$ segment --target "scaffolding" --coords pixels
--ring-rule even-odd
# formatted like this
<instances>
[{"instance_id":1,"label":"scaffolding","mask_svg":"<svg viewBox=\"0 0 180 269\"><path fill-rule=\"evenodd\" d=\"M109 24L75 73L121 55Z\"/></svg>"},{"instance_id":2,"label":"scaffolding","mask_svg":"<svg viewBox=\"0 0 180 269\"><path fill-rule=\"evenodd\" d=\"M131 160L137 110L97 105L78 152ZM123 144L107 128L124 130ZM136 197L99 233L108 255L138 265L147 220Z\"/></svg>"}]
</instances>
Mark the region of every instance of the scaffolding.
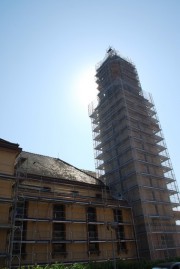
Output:
<instances>
[{"instance_id":1,"label":"scaffolding","mask_svg":"<svg viewBox=\"0 0 180 269\"><path fill-rule=\"evenodd\" d=\"M9 232L10 234L11 226L11 225L9 221L9 210L12 205L11 189L12 183L12 179L10 179L4 174L2 175L0 175L0 181L1 185L0 190L0 234L1 238L0 251L0 267L3 265L5 265L5 262L8 258L9 260L9 254L6 242L6 237L7 239Z\"/></svg>"},{"instance_id":2,"label":"scaffolding","mask_svg":"<svg viewBox=\"0 0 180 269\"><path fill-rule=\"evenodd\" d=\"M180 204L179 193L169 156L157 115L152 97L149 93L142 91L137 72L134 65L121 57L113 50L107 56L101 65L99 65L96 74L99 93L97 101L89 105L89 114L92 124L97 176L109 187L114 197L122 197L130 202L132 206L135 219L136 232L139 239L139 249L141 257L154 259L174 256L178 255L180 248L178 235L180 230L175 218L180 219L179 208ZM161 230L156 228L161 226Z\"/></svg>"},{"instance_id":3,"label":"scaffolding","mask_svg":"<svg viewBox=\"0 0 180 269\"><path fill-rule=\"evenodd\" d=\"M127 259L137 259L136 241L135 237L131 212L131 207L123 200L116 201L110 195L107 187L100 185L96 185L73 182L57 178L51 178L44 176L36 175L32 175L28 165L28 160L20 156L16 169L16 175L12 179L12 194L11 205L9 208L9 234L8 241L9 243L6 258L6 264L8 268L20 268L23 266L37 264L51 264L57 261L69 264L75 262L105 261L109 260L113 260L113 254L117 258L121 257ZM117 224L117 229L112 232L108 231L107 227L115 223ZM112 241L116 248L112 252Z\"/></svg>"}]
</instances>

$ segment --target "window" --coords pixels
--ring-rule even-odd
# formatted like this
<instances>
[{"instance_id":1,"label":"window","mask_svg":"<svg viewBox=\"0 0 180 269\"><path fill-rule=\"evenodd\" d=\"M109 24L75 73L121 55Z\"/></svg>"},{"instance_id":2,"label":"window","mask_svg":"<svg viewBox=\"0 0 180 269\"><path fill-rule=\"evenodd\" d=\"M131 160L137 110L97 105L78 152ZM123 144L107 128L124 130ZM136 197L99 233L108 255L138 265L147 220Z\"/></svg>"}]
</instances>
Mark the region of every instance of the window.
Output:
<instances>
[{"instance_id":1,"label":"window","mask_svg":"<svg viewBox=\"0 0 180 269\"><path fill-rule=\"evenodd\" d=\"M161 245L164 247L166 247L166 239L165 235L161 235Z\"/></svg>"},{"instance_id":2,"label":"window","mask_svg":"<svg viewBox=\"0 0 180 269\"><path fill-rule=\"evenodd\" d=\"M53 213L53 218L57 220L65 220L65 205L61 204L56 204L55 206L54 204Z\"/></svg>"},{"instance_id":3,"label":"window","mask_svg":"<svg viewBox=\"0 0 180 269\"><path fill-rule=\"evenodd\" d=\"M99 255L100 253L99 248L99 244L97 243L90 243L89 246L89 254L95 254Z\"/></svg>"},{"instance_id":4,"label":"window","mask_svg":"<svg viewBox=\"0 0 180 269\"><path fill-rule=\"evenodd\" d=\"M20 254L21 250L21 244L19 243L13 243L13 251L12 249L13 253L14 254Z\"/></svg>"},{"instance_id":5,"label":"window","mask_svg":"<svg viewBox=\"0 0 180 269\"><path fill-rule=\"evenodd\" d=\"M101 193L97 193L96 196L97 199L102 199L102 194Z\"/></svg>"},{"instance_id":6,"label":"window","mask_svg":"<svg viewBox=\"0 0 180 269\"><path fill-rule=\"evenodd\" d=\"M53 240L59 241L64 240L66 239L65 224L63 223L54 223L53 226Z\"/></svg>"},{"instance_id":7,"label":"window","mask_svg":"<svg viewBox=\"0 0 180 269\"><path fill-rule=\"evenodd\" d=\"M87 217L89 222L96 222L96 209L93 207L88 207L87 210Z\"/></svg>"},{"instance_id":8,"label":"window","mask_svg":"<svg viewBox=\"0 0 180 269\"><path fill-rule=\"evenodd\" d=\"M127 253L128 250L127 249L126 242L120 242L118 243L117 244L117 249L118 253L123 252Z\"/></svg>"},{"instance_id":9,"label":"window","mask_svg":"<svg viewBox=\"0 0 180 269\"><path fill-rule=\"evenodd\" d=\"M122 210L116 209L114 209L114 218L115 222L122 223L123 221L123 219Z\"/></svg>"},{"instance_id":10,"label":"window","mask_svg":"<svg viewBox=\"0 0 180 269\"><path fill-rule=\"evenodd\" d=\"M56 243L52 245L52 257L55 258L63 255L65 258L67 254L66 249L66 244L62 243L57 243L56 245Z\"/></svg>"},{"instance_id":11,"label":"window","mask_svg":"<svg viewBox=\"0 0 180 269\"><path fill-rule=\"evenodd\" d=\"M15 217L18 218L22 218L26 217L27 206L27 202L22 201L18 201L16 205L16 213Z\"/></svg>"},{"instance_id":12,"label":"window","mask_svg":"<svg viewBox=\"0 0 180 269\"><path fill-rule=\"evenodd\" d=\"M51 188L49 187L43 187L42 186L41 191L46 192L50 192L51 190Z\"/></svg>"},{"instance_id":13,"label":"window","mask_svg":"<svg viewBox=\"0 0 180 269\"><path fill-rule=\"evenodd\" d=\"M21 255L21 257L23 260L26 256L26 244L20 242L16 243L18 242L14 243L13 244L13 250L12 248L13 255Z\"/></svg>"},{"instance_id":14,"label":"window","mask_svg":"<svg viewBox=\"0 0 180 269\"><path fill-rule=\"evenodd\" d=\"M89 240L98 240L98 238L97 225L89 224L88 227L88 236Z\"/></svg>"},{"instance_id":15,"label":"window","mask_svg":"<svg viewBox=\"0 0 180 269\"><path fill-rule=\"evenodd\" d=\"M75 197L79 196L79 191L71 191L73 197L75 198Z\"/></svg>"},{"instance_id":16,"label":"window","mask_svg":"<svg viewBox=\"0 0 180 269\"><path fill-rule=\"evenodd\" d=\"M124 228L124 226L118 226L117 231L116 229L117 233L117 238L120 239L125 239Z\"/></svg>"}]
</instances>

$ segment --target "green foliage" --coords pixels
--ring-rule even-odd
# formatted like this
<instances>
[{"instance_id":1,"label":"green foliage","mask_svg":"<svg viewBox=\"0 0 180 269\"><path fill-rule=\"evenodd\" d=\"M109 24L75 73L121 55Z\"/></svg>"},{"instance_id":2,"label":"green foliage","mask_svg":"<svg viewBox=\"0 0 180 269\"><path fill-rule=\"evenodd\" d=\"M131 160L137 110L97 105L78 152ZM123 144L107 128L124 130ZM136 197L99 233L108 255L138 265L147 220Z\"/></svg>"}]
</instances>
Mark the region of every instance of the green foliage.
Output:
<instances>
[{"instance_id":1,"label":"green foliage","mask_svg":"<svg viewBox=\"0 0 180 269\"><path fill-rule=\"evenodd\" d=\"M87 265L76 263L72 265L68 268L71 269L86 269L87 267Z\"/></svg>"},{"instance_id":2,"label":"green foliage","mask_svg":"<svg viewBox=\"0 0 180 269\"><path fill-rule=\"evenodd\" d=\"M87 266L83 264L74 263L74 264L68 266L63 264L55 263L56 264L42 266L38 265L32 266L28 266L28 269L86 269ZM26 269L23 267L21 267L21 269Z\"/></svg>"},{"instance_id":3,"label":"green foliage","mask_svg":"<svg viewBox=\"0 0 180 269\"><path fill-rule=\"evenodd\" d=\"M113 261L108 261L104 262L92 262L88 264L75 263L70 265L66 265L57 263L50 265L44 265L46 266L38 265L25 267L21 267L21 269L46 269L115 269L115 265ZM162 260L154 261L150 261L144 260L138 261L118 260L116 260L116 269L150 269L155 265L161 262L166 262ZM180 259L178 256L177 258L169 259L165 260L168 261L179 261L180 263ZM2 269L6 269L8 268L4 268Z\"/></svg>"}]
</instances>

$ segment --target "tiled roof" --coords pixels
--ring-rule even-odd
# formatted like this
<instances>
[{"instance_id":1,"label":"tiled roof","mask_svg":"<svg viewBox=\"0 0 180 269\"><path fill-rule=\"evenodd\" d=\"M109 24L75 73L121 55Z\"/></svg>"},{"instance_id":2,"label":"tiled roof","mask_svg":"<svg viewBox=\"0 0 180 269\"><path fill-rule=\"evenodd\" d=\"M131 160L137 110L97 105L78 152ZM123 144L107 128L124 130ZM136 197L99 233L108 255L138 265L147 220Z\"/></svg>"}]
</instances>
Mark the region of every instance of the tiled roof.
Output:
<instances>
[{"instance_id":1,"label":"tiled roof","mask_svg":"<svg viewBox=\"0 0 180 269\"><path fill-rule=\"evenodd\" d=\"M22 151L19 157L21 159L17 168L26 173L29 174L54 178L64 179L74 181L98 185L103 185L103 183L98 179L82 170L79 169L57 158L50 157L32 153Z\"/></svg>"}]
</instances>

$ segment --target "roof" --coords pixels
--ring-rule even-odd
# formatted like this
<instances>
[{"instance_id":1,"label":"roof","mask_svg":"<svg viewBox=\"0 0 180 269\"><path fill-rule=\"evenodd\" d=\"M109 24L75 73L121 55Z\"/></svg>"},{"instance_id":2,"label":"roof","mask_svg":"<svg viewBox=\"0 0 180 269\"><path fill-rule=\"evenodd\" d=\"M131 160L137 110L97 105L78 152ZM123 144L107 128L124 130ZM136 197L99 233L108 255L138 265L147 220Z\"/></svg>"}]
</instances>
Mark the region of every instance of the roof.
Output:
<instances>
[{"instance_id":1,"label":"roof","mask_svg":"<svg viewBox=\"0 0 180 269\"><path fill-rule=\"evenodd\" d=\"M96 71L99 72L108 62L109 64L109 61L119 60L124 61L129 64L135 68L134 63L129 59L120 55L116 50L111 47L109 47L109 48L106 52L105 58L96 65ZM97 77L97 74L96 75Z\"/></svg>"},{"instance_id":2,"label":"roof","mask_svg":"<svg viewBox=\"0 0 180 269\"><path fill-rule=\"evenodd\" d=\"M96 178L96 172L95 171L91 171L82 169L80 170L84 172L87 174Z\"/></svg>"},{"instance_id":3,"label":"roof","mask_svg":"<svg viewBox=\"0 0 180 269\"><path fill-rule=\"evenodd\" d=\"M80 182L97 185L104 185L100 180L84 171L77 168L65 162L58 158L55 158L27 152L23 151L22 151L18 158L19 160L18 164L18 168L22 171L27 173L28 174L41 176L53 178L64 179L72 181Z\"/></svg>"},{"instance_id":4,"label":"roof","mask_svg":"<svg viewBox=\"0 0 180 269\"><path fill-rule=\"evenodd\" d=\"M0 147L7 148L9 149L18 150L19 153L22 149L19 147L19 144L10 142L6 140L0 138Z\"/></svg>"}]
</instances>

